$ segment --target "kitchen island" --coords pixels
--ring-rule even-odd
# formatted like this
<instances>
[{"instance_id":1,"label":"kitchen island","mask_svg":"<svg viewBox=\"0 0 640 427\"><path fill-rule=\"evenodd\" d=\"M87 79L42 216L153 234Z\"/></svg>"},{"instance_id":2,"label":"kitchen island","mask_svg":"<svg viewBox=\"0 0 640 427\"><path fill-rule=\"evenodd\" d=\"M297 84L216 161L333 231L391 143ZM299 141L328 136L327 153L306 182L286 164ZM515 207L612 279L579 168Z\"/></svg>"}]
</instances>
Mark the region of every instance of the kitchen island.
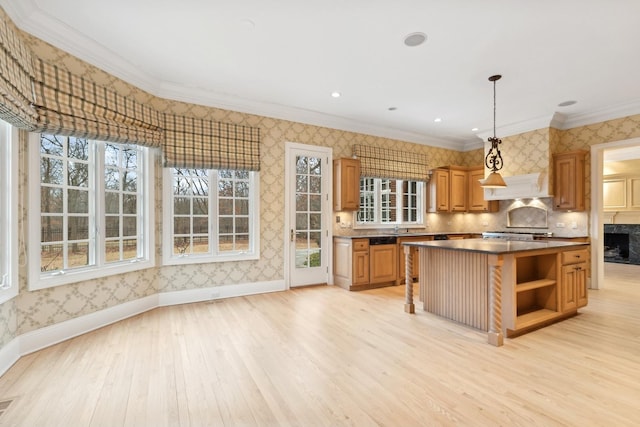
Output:
<instances>
[{"instance_id":1,"label":"kitchen island","mask_svg":"<svg viewBox=\"0 0 640 427\"><path fill-rule=\"evenodd\" d=\"M518 335L576 314L578 309L587 304L587 282L588 242L538 241L516 241L484 239L454 240L413 242L403 243L407 272L412 269L413 258L411 248L417 248L420 268L419 275L419 294L424 310L487 332L489 343L498 346L503 345L503 338ZM405 299L405 312L415 313L413 299L413 280L406 280Z\"/></svg>"}]
</instances>

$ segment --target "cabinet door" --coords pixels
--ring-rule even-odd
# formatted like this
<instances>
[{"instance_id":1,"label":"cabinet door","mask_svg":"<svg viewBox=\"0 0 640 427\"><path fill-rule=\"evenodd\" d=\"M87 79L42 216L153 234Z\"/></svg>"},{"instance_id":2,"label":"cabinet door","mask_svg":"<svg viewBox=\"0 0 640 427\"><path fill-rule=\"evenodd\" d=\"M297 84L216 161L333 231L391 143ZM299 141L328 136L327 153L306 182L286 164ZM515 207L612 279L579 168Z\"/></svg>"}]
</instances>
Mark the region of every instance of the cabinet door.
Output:
<instances>
[{"instance_id":1,"label":"cabinet door","mask_svg":"<svg viewBox=\"0 0 640 427\"><path fill-rule=\"evenodd\" d=\"M576 265L567 265L562 267L561 294L561 310L564 312L577 309L576 283L578 276L576 268Z\"/></svg>"},{"instance_id":2,"label":"cabinet door","mask_svg":"<svg viewBox=\"0 0 640 427\"><path fill-rule=\"evenodd\" d=\"M397 246L395 243L390 245L378 245L370 246L369 253L370 270L369 279L371 284L389 282L395 282L397 278L397 267L398 263L397 256Z\"/></svg>"},{"instance_id":3,"label":"cabinet door","mask_svg":"<svg viewBox=\"0 0 640 427\"><path fill-rule=\"evenodd\" d=\"M587 264L583 262L575 264L565 265L562 268L562 291L561 298L562 306L561 308L563 312L571 311L587 305L588 299L588 293L586 285L587 271Z\"/></svg>"},{"instance_id":4,"label":"cabinet door","mask_svg":"<svg viewBox=\"0 0 640 427\"><path fill-rule=\"evenodd\" d=\"M368 251L354 251L353 254L353 267L352 271L353 275L353 285L357 284L360 285L369 283L369 255Z\"/></svg>"},{"instance_id":5,"label":"cabinet door","mask_svg":"<svg viewBox=\"0 0 640 427\"><path fill-rule=\"evenodd\" d=\"M360 163L358 159L344 158L334 160L334 211L341 211L345 210L354 211L359 210L360 196Z\"/></svg>"},{"instance_id":6,"label":"cabinet door","mask_svg":"<svg viewBox=\"0 0 640 427\"><path fill-rule=\"evenodd\" d=\"M554 207L559 210L566 210L579 211L584 210L584 166L585 152L579 151L554 155Z\"/></svg>"},{"instance_id":7,"label":"cabinet door","mask_svg":"<svg viewBox=\"0 0 640 427\"><path fill-rule=\"evenodd\" d=\"M433 173L429 185L429 212L446 212L450 211L450 194L449 190L450 180L449 170L437 169L433 171Z\"/></svg>"},{"instance_id":8,"label":"cabinet door","mask_svg":"<svg viewBox=\"0 0 640 427\"><path fill-rule=\"evenodd\" d=\"M586 306L588 303L587 275L587 263L581 263L576 265L580 268L576 272L576 299L578 308Z\"/></svg>"},{"instance_id":9,"label":"cabinet door","mask_svg":"<svg viewBox=\"0 0 640 427\"><path fill-rule=\"evenodd\" d=\"M480 183L480 180L484 179L485 172L483 166L478 168L472 169L468 172L469 176L468 185L469 194L468 203L468 210L471 212L497 212L499 209L499 203L497 200L487 201L484 197L484 190Z\"/></svg>"},{"instance_id":10,"label":"cabinet door","mask_svg":"<svg viewBox=\"0 0 640 427\"><path fill-rule=\"evenodd\" d=\"M467 190L467 186L468 176L466 171L452 169L450 172L450 207L452 212L463 212L467 210L467 201L468 197Z\"/></svg>"}]
</instances>

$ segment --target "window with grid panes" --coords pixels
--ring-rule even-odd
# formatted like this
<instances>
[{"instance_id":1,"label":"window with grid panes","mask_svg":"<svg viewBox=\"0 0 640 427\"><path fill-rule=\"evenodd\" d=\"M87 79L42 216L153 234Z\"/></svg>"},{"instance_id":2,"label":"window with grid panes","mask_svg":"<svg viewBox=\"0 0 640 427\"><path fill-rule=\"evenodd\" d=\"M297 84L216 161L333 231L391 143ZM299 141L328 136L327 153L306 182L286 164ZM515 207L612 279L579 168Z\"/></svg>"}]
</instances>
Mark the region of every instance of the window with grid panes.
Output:
<instances>
[{"instance_id":1,"label":"window with grid panes","mask_svg":"<svg viewBox=\"0 0 640 427\"><path fill-rule=\"evenodd\" d=\"M407 181L382 178L360 178L360 208L356 216L356 226L363 227L377 227L409 225L423 225L423 215L424 183L419 181Z\"/></svg>"}]
</instances>

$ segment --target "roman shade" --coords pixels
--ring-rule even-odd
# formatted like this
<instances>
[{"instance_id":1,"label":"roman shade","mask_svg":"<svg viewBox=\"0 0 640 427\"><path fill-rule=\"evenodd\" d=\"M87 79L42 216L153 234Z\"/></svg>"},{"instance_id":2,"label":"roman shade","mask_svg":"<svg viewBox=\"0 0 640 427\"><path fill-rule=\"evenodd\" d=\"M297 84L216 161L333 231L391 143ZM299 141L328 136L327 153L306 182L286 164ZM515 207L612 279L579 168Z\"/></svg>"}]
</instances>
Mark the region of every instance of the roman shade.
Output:
<instances>
[{"instance_id":1,"label":"roman shade","mask_svg":"<svg viewBox=\"0 0 640 427\"><path fill-rule=\"evenodd\" d=\"M365 177L398 179L420 181L428 181L428 165L427 156L419 153L395 150L384 148L361 145L353 145L353 155L360 160L361 175Z\"/></svg>"},{"instance_id":2,"label":"roman shade","mask_svg":"<svg viewBox=\"0 0 640 427\"><path fill-rule=\"evenodd\" d=\"M163 150L165 167L179 167L244 170L258 171L260 167L260 129L241 125L216 122L204 119L166 114Z\"/></svg>"},{"instance_id":3,"label":"roman shade","mask_svg":"<svg viewBox=\"0 0 640 427\"><path fill-rule=\"evenodd\" d=\"M32 84L34 73L31 51L24 45L18 32L2 11L0 17L0 118L17 127L29 130L33 129L38 115L30 102L33 96L33 88Z\"/></svg>"},{"instance_id":4,"label":"roman shade","mask_svg":"<svg viewBox=\"0 0 640 427\"><path fill-rule=\"evenodd\" d=\"M37 114L37 124L34 131L104 140L114 142L129 142L154 147L160 146L163 138L162 121L163 117L161 113L130 98L125 97L108 88L89 81L36 58L35 63L35 94L34 103Z\"/></svg>"}]
</instances>

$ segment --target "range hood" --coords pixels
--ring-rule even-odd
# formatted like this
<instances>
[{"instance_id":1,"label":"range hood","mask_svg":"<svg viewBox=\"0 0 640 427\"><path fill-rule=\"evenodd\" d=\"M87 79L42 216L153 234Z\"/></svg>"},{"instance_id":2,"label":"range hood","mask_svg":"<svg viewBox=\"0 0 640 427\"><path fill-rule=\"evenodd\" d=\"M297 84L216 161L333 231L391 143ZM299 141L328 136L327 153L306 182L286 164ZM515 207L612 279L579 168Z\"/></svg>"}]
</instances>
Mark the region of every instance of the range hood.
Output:
<instances>
[{"instance_id":1,"label":"range hood","mask_svg":"<svg viewBox=\"0 0 640 427\"><path fill-rule=\"evenodd\" d=\"M484 196L485 200L509 200L521 198L529 198L552 197L549 191L548 175L544 171L530 174L503 177L507 185L506 188L484 189Z\"/></svg>"}]
</instances>

